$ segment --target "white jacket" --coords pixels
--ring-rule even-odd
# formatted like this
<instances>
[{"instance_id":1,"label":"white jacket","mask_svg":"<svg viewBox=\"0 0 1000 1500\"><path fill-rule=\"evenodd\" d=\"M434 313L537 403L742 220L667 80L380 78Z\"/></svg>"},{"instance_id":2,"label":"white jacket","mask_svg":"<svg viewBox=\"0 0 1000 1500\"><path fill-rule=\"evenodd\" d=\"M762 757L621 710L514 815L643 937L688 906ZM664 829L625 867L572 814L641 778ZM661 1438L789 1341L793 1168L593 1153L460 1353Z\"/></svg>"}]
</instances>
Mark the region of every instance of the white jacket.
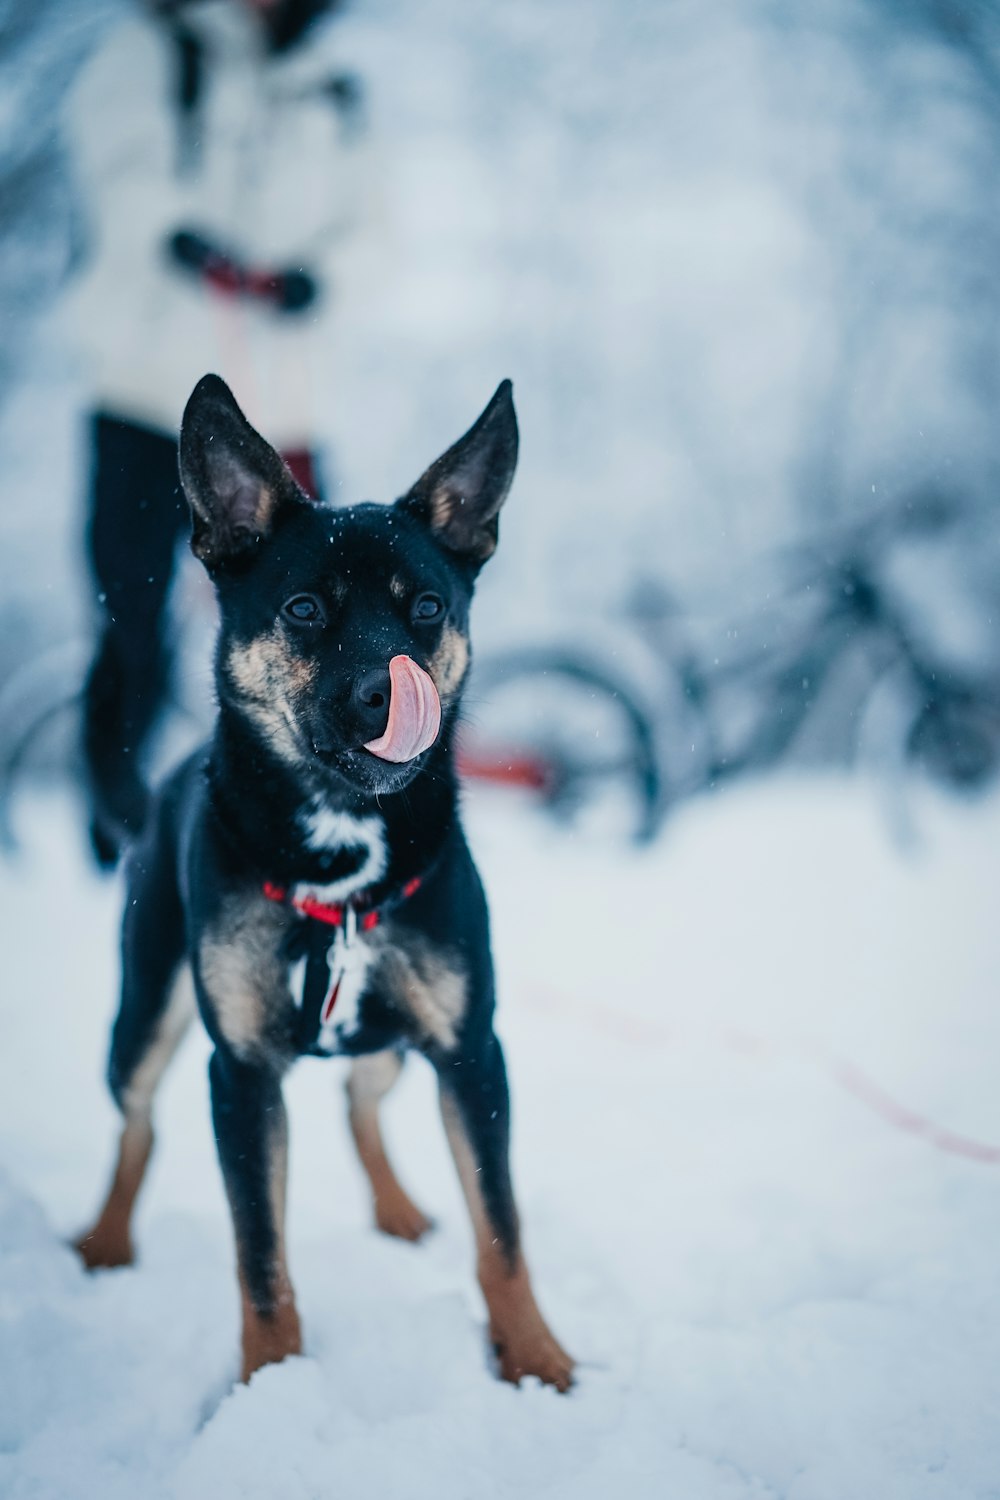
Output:
<instances>
[{"instance_id":1,"label":"white jacket","mask_svg":"<svg viewBox=\"0 0 1000 1500\"><path fill-rule=\"evenodd\" d=\"M320 20L288 53L267 54L257 18L236 0L203 0L184 9L185 24L205 42L205 80L197 114L199 145L193 167L181 169L175 44L163 24L143 13L117 26L84 70L70 100L67 131L89 229L88 258L73 296L76 327L87 359L94 405L173 432L195 381L211 369L225 377L255 424L283 449L313 445L329 406L329 354L336 316L338 255L362 209L367 154L328 91L331 78L345 71L335 22ZM178 229L195 230L258 269L303 269L320 282L320 297L299 314L284 314L256 299L227 297L171 262L165 246Z\"/></svg>"}]
</instances>

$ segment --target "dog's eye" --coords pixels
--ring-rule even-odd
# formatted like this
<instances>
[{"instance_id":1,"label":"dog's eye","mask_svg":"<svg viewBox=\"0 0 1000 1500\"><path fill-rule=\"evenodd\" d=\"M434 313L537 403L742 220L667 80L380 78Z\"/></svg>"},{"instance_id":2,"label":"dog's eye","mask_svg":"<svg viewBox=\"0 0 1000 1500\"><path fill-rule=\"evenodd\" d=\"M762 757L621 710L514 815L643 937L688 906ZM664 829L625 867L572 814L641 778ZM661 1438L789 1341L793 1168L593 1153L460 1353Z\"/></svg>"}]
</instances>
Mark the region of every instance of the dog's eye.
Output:
<instances>
[{"instance_id":1,"label":"dog's eye","mask_svg":"<svg viewBox=\"0 0 1000 1500\"><path fill-rule=\"evenodd\" d=\"M306 594L300 594L287 601L283 607L283 614L292 622L298 624L311 624L322 623L324 619L323 611L319 602L314 596Z\"/></svg>"},{"instance_id":2,"label":"dog's eye","mask_svg":"<svg viewBox=\"0 0 1000 1500\"><path fill-rule=\"evenodd\" d=\"M412 616L415 621L428 622L438 619L444 611L443 601L436 595L430 593L426 593L419 596L415 601L412 608Z\"/></svg>"}]
</instances>

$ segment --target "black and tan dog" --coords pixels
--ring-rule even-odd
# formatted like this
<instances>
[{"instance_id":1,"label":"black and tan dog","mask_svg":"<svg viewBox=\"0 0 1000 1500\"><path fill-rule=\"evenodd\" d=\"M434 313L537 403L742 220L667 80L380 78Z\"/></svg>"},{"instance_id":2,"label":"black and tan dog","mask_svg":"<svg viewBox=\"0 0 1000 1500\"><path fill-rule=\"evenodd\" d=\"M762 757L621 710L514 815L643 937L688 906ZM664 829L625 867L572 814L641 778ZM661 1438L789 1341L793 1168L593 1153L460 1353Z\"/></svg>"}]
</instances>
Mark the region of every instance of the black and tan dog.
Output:
<instances>
[{"instance_id":1,"label":"black and tan dog","mask_svg":"<svg viewBox=\"0 0 1000 1500\"><path fill-rule=\"evenodd\" d=\"M197 1007L215 1046L210 1072L214 1127L235 1230L243 1315L243 1375L300 1350L300 1327L284 1251L286 1124L280 1079L303 1052L350 1055L349 1117L381 1230L417 1240L429 1224L401 1187L384 1153L377 1110L410 1047L424 1054L437 1072L443 1117L474 1227L490 1332L504 1379L535 1375L565 1391L574 1367L537 1310L522 1252L508 1166L508 1096L503 1055L493 1029L494 993L486 900L459 821L451 742L468 659L468 613L477 572L496 547L499 512L515 471L518 437L509 381L502 384L476 424L394 506L365 505L334 511L307 501L274 451L248 424L222 380L207 375L190 397L181 432L181 474L193 515L192 547L214 580L222 616L216 668L219 712L214 738L167 781L131 858L123 940L123 990L111 1045L109 1083L124 1118L117 1169L105 1207L78 1249L91 1268L131 1261L130 1218L152 1146L151 1107L155 1089Z\"/></svg>"}]
</instances>

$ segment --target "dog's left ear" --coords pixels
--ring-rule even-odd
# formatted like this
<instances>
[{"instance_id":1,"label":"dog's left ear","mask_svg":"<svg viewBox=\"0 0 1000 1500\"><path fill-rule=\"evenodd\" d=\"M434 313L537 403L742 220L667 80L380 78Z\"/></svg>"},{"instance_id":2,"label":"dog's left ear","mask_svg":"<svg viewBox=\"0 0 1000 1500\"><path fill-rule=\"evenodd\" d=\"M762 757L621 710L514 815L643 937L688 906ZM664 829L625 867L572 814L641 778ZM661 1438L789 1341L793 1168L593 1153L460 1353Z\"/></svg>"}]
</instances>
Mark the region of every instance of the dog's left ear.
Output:
<instances>
[{"instance_id":1,"label":"dog's left ear","mask_svg":"<svg viewBox=\"0 0 1000 1500\"><path fill-rule=\"evenodd\" d=\"M227 384L217 375L204 376L187 402L181 425L179 454L181 481L193 515L192 550L211 573L221 565L248 557L273 529L281 511L307 503L278 453L248 423Z\"/></svg>"},{"instance_id":2,"label":"dog's left ear","mask_svg":"<svg viewBox=\"0 0 1000 1500\"><path fill-rule=\"evenodd\" d=\"M494 553L498 537L498 514L511 486L518 455L518 430L510 380L504 380L475 424L424 473L400 503L409 513L419 515L446 548L478 567Z\"/></svg>"}]
</instances>

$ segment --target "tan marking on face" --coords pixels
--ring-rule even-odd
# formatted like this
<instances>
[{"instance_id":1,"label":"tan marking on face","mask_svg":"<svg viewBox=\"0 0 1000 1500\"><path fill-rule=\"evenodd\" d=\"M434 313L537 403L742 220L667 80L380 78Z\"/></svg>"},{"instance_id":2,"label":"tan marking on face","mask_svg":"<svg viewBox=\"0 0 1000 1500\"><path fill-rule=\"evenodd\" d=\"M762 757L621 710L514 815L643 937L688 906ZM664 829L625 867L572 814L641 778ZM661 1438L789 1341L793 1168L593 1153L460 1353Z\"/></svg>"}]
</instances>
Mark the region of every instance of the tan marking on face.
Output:
<instances>
[{"instance_id":1,"label":"tan marking on face","mask_svg":"<svg viewBox=\"0 0 1000 1500\"><path fill-rule=\"evenodd\" d=\"M292 1005L287 979L287 964L279 954L283 922L271 903L234 897L224 907L220 918L199 948L200 975L216 1014L222 1034L237 1056L244 1056L267 1044L268 1032L283 1007Z\"/></svg>"},{"instance_id":2,"label":"tan marking on face","mask_svg":"<svg viewBox=\"0 0 1000 1500\"><path fill-rule=\"evenodd\" d=\"M442 698L449 698L460 688L469 664L470 655L468 642L464 635L453 626L445 626L440 643L429 663L431 675Z\"/></svg>"},{"instance_id":3,"label":"tan marking on face","mask_svg":"<svg viewBox=\"0 0 1000 1500\"><path fill-rule=\"evenodd\" d=\"M408 940L406 948L387 946L383 952L372 988L381 987L390 1001L410 1015L425 1035L447 1050L455 1047L459 1024L465 1012L467 997L467 983L464 974L436 948L417 939Z\"/></svg>"},{"instance_id":4,"label":"tan marking on face","mask_svg":"<svg viewBox=\"0 0 1000 1500\"><path fill-rule=\"evenodd\" d=\"M396 599L401 601L405 598L407 591L407 587L405 581L398 575L394 575L390 581L390 590L392 594Z\"/></svg>"},{"instance_id":5,"label":"tan marking on face","mask_svg":"<svg viewBox=\"0 0 1000 1500\"><path fill-rule=\"evenodd\" d=\"M295 761L301 758L295 726L294 704L314 686L317 665L294 653L281 628L276 625L271 631L245 644L232 646L226 660L228 674L241 699L244 710L253 722L265 733L271 746L286 759Z\"/></svg>"}]
</instances>

